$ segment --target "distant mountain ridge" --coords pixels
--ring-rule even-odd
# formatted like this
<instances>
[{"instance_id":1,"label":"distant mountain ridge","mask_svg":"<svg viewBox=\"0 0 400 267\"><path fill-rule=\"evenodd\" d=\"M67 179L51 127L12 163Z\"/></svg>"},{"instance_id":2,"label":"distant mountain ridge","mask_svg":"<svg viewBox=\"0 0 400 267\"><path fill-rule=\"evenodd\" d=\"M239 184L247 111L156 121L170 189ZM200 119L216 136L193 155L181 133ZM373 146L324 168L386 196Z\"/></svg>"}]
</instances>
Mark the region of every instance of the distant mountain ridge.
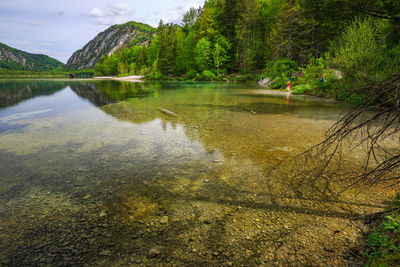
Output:
<instances>
[{"instance_id":1,"label":"distant mountain ridge","mask_svg":"<svg viewBox=\"0 0 400 267\"><path fill-rule=\"evenodd\" d=\"M33 54L13 48L2 43L0 43L0 68L4 69L13 70L24 70L43 71L47 71L59 69L63 68L65 64L57 60L46 55L40 54Z\"/></svg>"},{"instance_id":2,"label":"distant mountain ridge","mask_svg":"<svg viewBox=\"0 0 400 267\"><path fill-rule=\"evenodd\" d=\"M156 29L146 24L131 21L124 24L114 25L99 34L81 49L76 51L69 59L66 65L66 69L75 69L77 70L94 68L95 64L106 54L112 54L117 49L124 45L147 45L152 39Z\"/></svg>"}]
</instances>

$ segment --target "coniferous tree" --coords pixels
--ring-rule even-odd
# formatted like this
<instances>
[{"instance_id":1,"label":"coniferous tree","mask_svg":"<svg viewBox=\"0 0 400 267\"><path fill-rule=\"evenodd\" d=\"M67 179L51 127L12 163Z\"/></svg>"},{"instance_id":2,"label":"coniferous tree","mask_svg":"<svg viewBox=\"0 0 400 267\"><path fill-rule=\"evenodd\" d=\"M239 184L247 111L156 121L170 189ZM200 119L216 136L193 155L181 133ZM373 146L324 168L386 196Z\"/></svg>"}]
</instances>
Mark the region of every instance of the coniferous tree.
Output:
<instances>
[{"instance_id":1,"label":"coniferous tree","mask_svg":"<svg viewBox=\"0 0 400 267\"><path fill-rule=\"evenodd\" d=\"M175 62L176 56L175 52L176 48L175 37L175 30L173 25L167 25L162 28L159 34L160 36L160 40L158 50L158 63L157 67L160 72L165 75L170 75L174 74L175 68Z\"/></svg>"},{"instance_id":2,"label":"coniferous tree","mask_svg":"<svg viewBox=\"0 0 400 267\"><path fill-rule=\"evenodd\" d=\"M195 70L196 68L196 61L195 57L196 53L196 40L195 33L194 31L190 31L186 37L184 41L183 53L184 59L185 60L186 72L190 70Z\"/></svg>"}]
</instances>

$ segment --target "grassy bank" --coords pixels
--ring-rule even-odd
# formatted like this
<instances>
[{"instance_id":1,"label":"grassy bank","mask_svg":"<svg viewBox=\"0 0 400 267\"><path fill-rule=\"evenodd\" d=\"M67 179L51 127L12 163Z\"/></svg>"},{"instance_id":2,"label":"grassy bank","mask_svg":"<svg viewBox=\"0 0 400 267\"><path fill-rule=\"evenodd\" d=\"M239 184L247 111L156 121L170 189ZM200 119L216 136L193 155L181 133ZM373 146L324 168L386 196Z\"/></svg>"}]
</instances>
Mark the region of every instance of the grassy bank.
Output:
<instances>
[{"instance_id":1,"label":"grassy bank","mask_svg":"<svg viewBox=\"0 0 400 267\"><path fill-rule=\"evenodd\" d=\"M86 78L93 77L95 73L91 70L86 70L64 71L59 70L53 71L38 71L16 70L12 70L0 69L0 78L68 78L70 74L74 74L76 78Z\"/></svg>"},{"instance_id":2,"label":"grassy bank","mask_svg":"<svg viewBox=\"0 0 400 267\"><path fill-rule=\"evenodd\" d=\"M363 256L368 260L367 266L399 266L400 262L400 193L393 192L390 194L391 200L388 204L388 209L390 212L384 214L381 219L377 222L377 226L373 232L369 236L367 246L363 254Z\"/></svg>"}]
</instances>

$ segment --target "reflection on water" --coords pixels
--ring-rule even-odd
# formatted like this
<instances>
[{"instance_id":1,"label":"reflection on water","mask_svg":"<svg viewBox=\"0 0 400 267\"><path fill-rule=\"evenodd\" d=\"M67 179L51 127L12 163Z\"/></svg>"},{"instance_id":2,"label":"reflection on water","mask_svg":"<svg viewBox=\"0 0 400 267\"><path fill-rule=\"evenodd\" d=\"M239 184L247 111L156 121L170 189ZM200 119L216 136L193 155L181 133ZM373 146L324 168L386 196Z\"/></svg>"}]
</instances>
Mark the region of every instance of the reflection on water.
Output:
<instances>
[{"instance_id":1,"label":"reflection on water","mask_svg":"<svg viewBox=\"0 0 400 267\"><path fill-rule=\"evenodd\" d=\"M201 83L124 83L112 81L95 82L2 82L0 90L0 239L0 265L84 265L154 265L163 263L173 265L241 265L302 263L310 265L343 263L344 242L349 242L353 246L360 233L355 222L349 223L349 217L376 208L363 194L352 200L322 197L309 188L297 186L293 166L284 166L289 159L322 139L324 132L343 109L339 105L316 98L292 96L288 105L285 96L239 84ZM160 109L168 110L179 115L173 116ZM281 162L283 169L274 168ZM335 241L331 240L331 233L335 233Z\"/></svg>"},{"instance_id":2,"label":"reflection on water","mask_svg":"<svg viewBox=\"0 0 400 267\"><path fill-rule=\"evenodd\" d=\"M21 80L10 81L8 80L0 80L0 108L14 105L20 102L37 96L46 95L51 95L59 91L65 87L65 82L53 82L51 83L43 81L34 81L36 82Z\"/></svg>"}]
</instances>

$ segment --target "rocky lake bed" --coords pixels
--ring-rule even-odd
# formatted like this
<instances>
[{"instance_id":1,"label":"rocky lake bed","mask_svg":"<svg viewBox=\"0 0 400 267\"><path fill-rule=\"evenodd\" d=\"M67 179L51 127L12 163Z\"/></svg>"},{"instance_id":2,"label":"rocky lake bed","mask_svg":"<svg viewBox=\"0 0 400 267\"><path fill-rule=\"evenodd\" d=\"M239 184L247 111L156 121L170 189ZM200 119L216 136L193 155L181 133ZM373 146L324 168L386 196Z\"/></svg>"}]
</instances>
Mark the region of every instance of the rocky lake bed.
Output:
<instances>
[{"instance_id":1,"label":"rocky lake bed","mask_svg":"<svg viewBox=\"0 0 400 267\"><path fill-rule=\"evenodd\" d=\"M160 266L255 266L262 265L363 266L360 255L364 238L370 229L364 216L384 209L385 187L373 187L361 193L355 187L339 194L349 183L337 176L314 180L300 172L304 168L291 159L321 138L343 108L339 105L314 98L294 97L289 105L284 96L259 93L256 87L240 85L201 84L130 84L113 81L62 83L50 82L49 88L60 86L55 92L19 102L14 96L12 105L0 109L0 119L7 127L0 135L0 265L11 266ZM355 170L358 165L357 154L346 162L348 170ZM23 92L35 92L25 89L45 86L37 82L20 85ZM160 112L161 108L177 113L178 117Z\"/></svg>"}]
</instances>

